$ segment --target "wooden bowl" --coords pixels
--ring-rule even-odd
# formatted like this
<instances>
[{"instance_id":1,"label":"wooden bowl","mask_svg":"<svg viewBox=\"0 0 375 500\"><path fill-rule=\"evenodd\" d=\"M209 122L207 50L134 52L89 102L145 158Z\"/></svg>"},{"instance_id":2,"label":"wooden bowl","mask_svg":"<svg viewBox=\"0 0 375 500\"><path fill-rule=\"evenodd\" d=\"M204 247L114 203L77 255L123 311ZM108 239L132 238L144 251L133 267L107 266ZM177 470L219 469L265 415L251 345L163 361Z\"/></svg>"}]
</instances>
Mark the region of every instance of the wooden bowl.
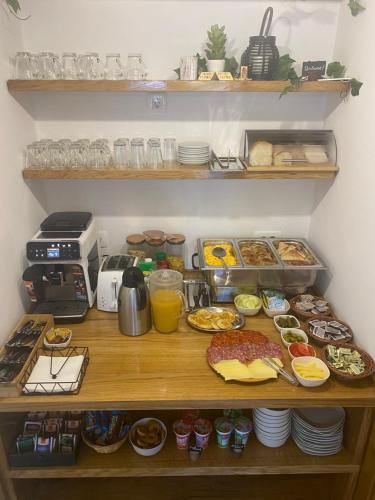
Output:
<instances>
[{"instance_id":1,"label":"wooden bowl","mask_svg":"<svg viewBox=\"0 0 375 500\"><path fill-rule=\"evenodd\" d=\"M318 315L305 311L301 311L300 309L296 308L296 303L299 301L300 295L298 295L294 297L289 301L291 311L299 318L305 321L309 319L316 318ZM329 311L323 314L325 316L333 317L333 312L329 304L328 303ZM313 299L317 299L326 300L322 297L312 296L315 298ZM302 294L305 295L307 294Z\"/></svg>"},{"instance_id":2,"label":"wooden bowl","mask_svg":"<svg viewBox=\"0 0 375 500\"><path fill-rule=\"evenodd\" d=\"M305 321L304 328L303 328L308 337L320 346L324 346L330 344L335 345L341 344L345 344L353 340L353 332L350 326L346 323L339 319L335 318L331 316L319 315L315 316L314 316ZM321 339L323 338L317 336L310 331L309 322L310 320L327 321L337 321L345 326L349 329L349 333L352 337L345 339L341 339L338 341L334 341L326 339Z\"/></svg>"},{"instance_id":3,"label":"wooden bowl","mask_svg":"<svg viewBox=\"0 0 375 500\"><path fill-rule=\"evenodd\" d=\"M344 381L352 381L361 380L371 376L374 372L375 368L375 364L373 359L368 353L357 346L353 344L337 343L330 343L336 347L344 347L357 350L360 354L365 364L365 370L362 374L356 375L352 375L344 372L334 367L328 359L328 345L324 347L321 351L321 355L322 359L327 365L332 374L338 379Z\"/></svg>"},{"instance_id":4,"label":"wooden bowl","mask_svg":"<svg viewBox=\"0 0 375 500\"><path fill-rule=\"evenodd\" d=\"M84 432L82 432L82 439L86 445L93 449L98 453L105 454L110 454L115 452L119 450L121 446L125 443L128 438L129 432L127 432L123 438L115 443L111 444L112 445L103 446L95 444L88 440L88 438L86 437Z\"/></svg>"}]
</instances>

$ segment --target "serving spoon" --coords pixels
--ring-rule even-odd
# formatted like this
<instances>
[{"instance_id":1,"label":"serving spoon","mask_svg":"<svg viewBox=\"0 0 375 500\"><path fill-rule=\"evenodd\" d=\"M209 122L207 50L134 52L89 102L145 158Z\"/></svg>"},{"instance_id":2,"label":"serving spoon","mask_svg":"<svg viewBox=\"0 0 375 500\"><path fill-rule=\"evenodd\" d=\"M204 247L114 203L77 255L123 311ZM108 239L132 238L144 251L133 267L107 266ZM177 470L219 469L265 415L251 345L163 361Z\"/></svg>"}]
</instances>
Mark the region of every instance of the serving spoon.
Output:
<instances>
[{"instance_id":1,"label":"serving spoon","mask_svg":"<svg viewBox=\"0 0 375 500\"><path fill-rule=\"evenodd\" d=\"M229 270L224 258L226 257L227 253L225 249L221 247L214 247L212 251L212 255L220 259L226 272L228 273Z\"/></svg>"}]
</instances>

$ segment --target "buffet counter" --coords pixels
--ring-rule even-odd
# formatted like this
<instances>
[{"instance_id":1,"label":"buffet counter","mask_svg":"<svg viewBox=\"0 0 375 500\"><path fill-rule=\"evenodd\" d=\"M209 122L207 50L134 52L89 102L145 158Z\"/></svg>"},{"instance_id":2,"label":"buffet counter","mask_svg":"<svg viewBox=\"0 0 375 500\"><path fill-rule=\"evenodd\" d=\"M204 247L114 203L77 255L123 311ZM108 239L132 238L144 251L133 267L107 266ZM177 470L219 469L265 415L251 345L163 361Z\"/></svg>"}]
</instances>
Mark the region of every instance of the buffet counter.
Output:
<instances>
[{"instance_id":1,"label":"buffet counter","mask_svg":"<svg viewBox=\"0 0 375 500\"><path fill-rule=\"evenodd\" d=\"M234 382L227 383L209 367L206 358L206 350L213 336L193 330L181 319L178 332L167 334L158 333L153 330L141 337L126 337L119 333L117 316L92 309L82 324L67 325L73 330L73 346L88 346L90 360L79 395L24 396L0 399L0 412L10 412L82 409L136 409L227 408L329 406L360 407L375 407L375 385L372 379L349 384L343 383L332 377L323 386L315 388L293 387L281 378L260 383L250 384ZM266 334L270 339L280 343L280 335L275 329L272 320L262 313L253 318L247 318L245 327ZM291 371L287 350L283 349L285 367Z\"/></svg>"}]
</instances>

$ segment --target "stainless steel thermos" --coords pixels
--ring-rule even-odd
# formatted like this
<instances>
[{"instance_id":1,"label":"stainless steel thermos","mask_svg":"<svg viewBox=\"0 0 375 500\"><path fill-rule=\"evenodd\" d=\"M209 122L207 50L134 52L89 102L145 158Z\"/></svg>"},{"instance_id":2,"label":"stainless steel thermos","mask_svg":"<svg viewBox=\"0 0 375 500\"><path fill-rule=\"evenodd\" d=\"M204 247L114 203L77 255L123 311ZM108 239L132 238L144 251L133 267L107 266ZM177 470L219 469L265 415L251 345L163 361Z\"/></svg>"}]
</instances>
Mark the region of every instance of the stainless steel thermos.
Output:
<instances>
[{"instance_id":1,"label":"stainless steel thermos","mask_svg":"<svg viewBox=\"0 0 375 500\"><path fill-rule=\"evenodd\" d=\"M139 336L149 331L152 325L149 292L144 280L143 272L135 266L124 271L122 281L122 285L119 292L118 303L118 307L119 327L122 334L130 336Z\"/></svg>"}]
</instances>

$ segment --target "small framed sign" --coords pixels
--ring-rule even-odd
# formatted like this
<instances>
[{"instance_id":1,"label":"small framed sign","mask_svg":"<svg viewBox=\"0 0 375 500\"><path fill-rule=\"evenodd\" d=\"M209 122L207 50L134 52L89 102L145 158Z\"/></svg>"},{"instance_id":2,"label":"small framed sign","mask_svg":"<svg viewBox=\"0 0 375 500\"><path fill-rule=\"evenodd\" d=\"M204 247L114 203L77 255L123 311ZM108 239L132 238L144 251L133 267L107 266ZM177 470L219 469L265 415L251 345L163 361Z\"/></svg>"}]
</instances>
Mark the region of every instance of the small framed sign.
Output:
<instances>
[{"instance_id":1,"label":"small framed sign","mask_svg":"<svg viewBox=\"0 0 375 500\"><path fill-rule=\"evenodd\" d=\"M214 72L201 72L198 79L200 81L211 81L213 78L215 74Z\"/></svg>"},{"instance_id":2,"label":"small framed sign","mask_svg":"<svg viewBox=\"0 0 375 500\"><path fill-rule=\"evenodd\" d=\"M326 70L326 61L305 61L307 62L303 62L302 71L302 78L307 78L307 80L311 81L315 81L322 78L325 74Z\"/></svg>"},{"instance_id":3,"label":"small framed sign","mask_svg":"<svg viewBox=\"0 0 375 500\"><path fill-rule=\"evenodd\" d=\"M229 72L216 72L217 76L220 81L233 81L233 77L231 73Z\"/></svg>"}]
</instances>

